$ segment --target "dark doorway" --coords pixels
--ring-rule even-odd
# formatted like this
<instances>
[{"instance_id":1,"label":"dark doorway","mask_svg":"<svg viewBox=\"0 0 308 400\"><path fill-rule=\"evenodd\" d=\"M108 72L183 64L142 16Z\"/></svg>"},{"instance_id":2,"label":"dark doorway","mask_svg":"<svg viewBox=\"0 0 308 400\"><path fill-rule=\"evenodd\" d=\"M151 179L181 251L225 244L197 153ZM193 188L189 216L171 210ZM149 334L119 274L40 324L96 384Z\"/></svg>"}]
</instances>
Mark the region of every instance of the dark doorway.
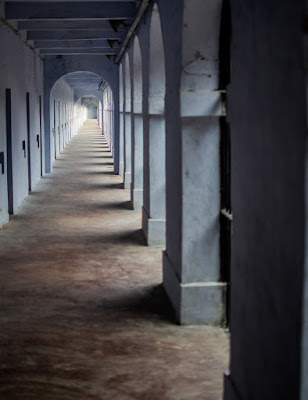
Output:
<instances>
[{"instance_id":1,"label":"dark doorway","mask_svg":"<svg viewBox=\"0 0 308 400\"><path fill-rule=\"evenodd\" d=\"M13 214L13 176L12 153L12 135L11 112L11 89L6 89L6 125L7 147L7 176L8 198L8 210L9 214Z\"/></svg>"},{"instance_id":2,"label":"dark doorway","mask_svg":"<svg viewBox=\"0 0 308 400\"><path fill-rule=\"evenodd\" d=\"M28 91L26 94L26 98L27 118L27 145L28 161L27 159L28 165L28 189L30 192L32 188L31 181L31 144L30 125L30 95Z\"/></svg>"}]
</instances>

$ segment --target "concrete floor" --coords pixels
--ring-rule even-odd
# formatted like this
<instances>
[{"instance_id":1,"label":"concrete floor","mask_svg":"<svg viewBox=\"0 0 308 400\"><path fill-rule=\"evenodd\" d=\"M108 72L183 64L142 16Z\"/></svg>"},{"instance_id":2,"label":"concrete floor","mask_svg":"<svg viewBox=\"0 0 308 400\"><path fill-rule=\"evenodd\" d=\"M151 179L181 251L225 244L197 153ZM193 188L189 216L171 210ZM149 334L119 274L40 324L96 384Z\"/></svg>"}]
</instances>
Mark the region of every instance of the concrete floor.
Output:
<instances>
[{"instance_id":1,"label":"concrete floor","mask_svg":"<svg viewBox=\"0 0 308 400\"><path fill-rule=\"evenodd\" d=\"M73 139L54 164L52 174L44 177L24 202L19 211L0 235L0 400L86 400L90 399L119 400L143 399L152 400L218 400L222 399L222 376L228 365L228 340L223 330L210 327L181 327L176 325L160 284L162 277L162 247L146 247L140 230L142 213L130 210L129 191L122 189L122 178L113 174L112 157L95 121L87 121L80 133Z\"/></svg>"}]
</instances>

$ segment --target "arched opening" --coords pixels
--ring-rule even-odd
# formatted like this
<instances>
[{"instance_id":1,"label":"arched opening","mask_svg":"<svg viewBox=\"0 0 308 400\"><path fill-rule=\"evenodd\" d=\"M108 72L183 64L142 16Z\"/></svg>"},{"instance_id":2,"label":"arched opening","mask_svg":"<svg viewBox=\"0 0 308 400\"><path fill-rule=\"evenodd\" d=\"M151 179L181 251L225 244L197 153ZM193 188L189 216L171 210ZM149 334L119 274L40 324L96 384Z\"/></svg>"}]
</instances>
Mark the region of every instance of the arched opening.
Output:
<instances>
[{"instance_id":1,"label":"arched opening","mask_svg":"<svg viewBox=\"0 0 308 400\"><path fill-rule=\"evenodd\" d=\"M86 71L77 71L65 75L57 80L51 89L50 98L50 140L53 150L51 159L55 159L61 152L72 137L76 134L78 130L87 119L98 121L98 125L103 129L103 115L112 103L112 92L107 82L100 76L94 73ZM105 120L105 133L108 131L107 139L110 144L114 135L114 129L111 118ZM104 101L104 94L109 93L108 101Z\"/></svg>"},{"instance_id":2,"label":"arched opening","mask_svg":"<svg viewBox=\"0 0 308 400\"><path fill-rule=\"evenodd\" d=\"M85 95L81 97L81 103L87 110L87 118L92 119L96 119L98 124L102 130L103 109L102 103L100 99L96 96L91 95L89 94L90 95ZM93 107L94 109L94 118L89 118L88 115L88 106Z\"/></svg>"},{"instance_id":3,"label":"arched opening","mask_svg":"<svg viewBox=\"0 0 308 400\"><path fill-rule=\"evenodd\" d=\"M149 87L148 110L148 119L146 122L144 140L144 192L143 215L143 228L147 241L148 245L165 245L166 219L165 168L165 66L165 62L163 42L160 17L157 5L154 5L151 18L149 52Z\"/></svg>"}]
</instances>

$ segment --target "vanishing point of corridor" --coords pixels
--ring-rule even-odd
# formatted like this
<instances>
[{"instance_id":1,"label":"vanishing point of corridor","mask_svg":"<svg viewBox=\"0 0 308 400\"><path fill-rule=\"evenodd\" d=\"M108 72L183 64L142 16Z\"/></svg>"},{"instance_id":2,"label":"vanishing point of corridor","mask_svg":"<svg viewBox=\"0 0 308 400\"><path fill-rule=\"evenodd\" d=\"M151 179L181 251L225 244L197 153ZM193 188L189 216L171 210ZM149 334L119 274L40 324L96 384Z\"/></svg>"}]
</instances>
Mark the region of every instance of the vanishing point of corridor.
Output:
<instances>
[{"instance_id":1,"label":"vanishing point of corridor","mask_svg":"<svg viewBox=\"0 0 308 400\"><path fill-rule=\"evenodd\" d=\"M113 175L113 158L95 120L88 120L53 164L53 173L43 178L0 234L0 294L1 298L0 317L0 358L1 362L0 400L32 400L149 399L165 400L170 399L221 400L223 373L228 368L228 344L224 330L212 327L183 327L176 325L161 286L161 267L162 247L146 247L140 230L141 212L131 210L128 190L123 189L120 176Z\"/></svg>"}]
</instances>

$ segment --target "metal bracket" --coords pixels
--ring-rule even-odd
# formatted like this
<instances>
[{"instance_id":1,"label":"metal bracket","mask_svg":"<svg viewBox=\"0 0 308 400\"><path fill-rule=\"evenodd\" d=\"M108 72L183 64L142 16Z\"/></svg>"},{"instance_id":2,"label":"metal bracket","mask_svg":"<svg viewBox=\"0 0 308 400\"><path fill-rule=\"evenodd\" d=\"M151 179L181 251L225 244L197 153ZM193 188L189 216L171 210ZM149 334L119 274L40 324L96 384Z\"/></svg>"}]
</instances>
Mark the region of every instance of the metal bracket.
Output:
<instances>
[{"instance_id":1,"label":"metal bracket","mask_svg":"<svg viewBox=\"0 0 308 400\"><path fill-rule=\"evenodd\" d=\"M22 142L22 149L24 152L24 158L26 158L26 142L24 139Z\"/></svg>"}]
</instances>

